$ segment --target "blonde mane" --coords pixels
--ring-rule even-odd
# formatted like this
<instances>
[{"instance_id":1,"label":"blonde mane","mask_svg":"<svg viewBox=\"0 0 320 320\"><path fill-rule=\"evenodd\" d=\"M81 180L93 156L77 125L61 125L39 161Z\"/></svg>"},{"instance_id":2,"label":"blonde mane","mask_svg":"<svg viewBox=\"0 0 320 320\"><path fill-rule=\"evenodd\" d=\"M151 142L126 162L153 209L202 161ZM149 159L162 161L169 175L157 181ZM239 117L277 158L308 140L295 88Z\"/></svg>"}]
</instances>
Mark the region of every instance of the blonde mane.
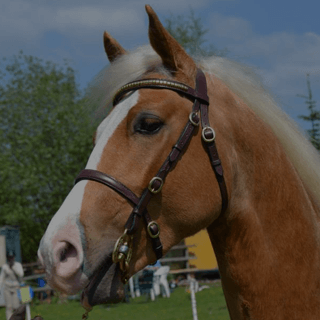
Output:
<instances>
[{"instance_id":1,"label":"blonde mane","mask_svg":"<svg viewBox=\"0 0 320 320\"><path fill-rule=\"evenodd\" d=\"M262 119L269 125L282 144L304 183L314 195L316 201L320 201L320 158L318 152L301 132L293 121L278 107L269 93L264 89L258 76L249 68L240 64L221 57L211 57L203 60L199 60L198 64L206 73L213 74L222 81L235 93ZM123 56L113 63L102 70L93 81L90 86L88 97L88 101L91 106L98 106L99 112L103 111L104 116L110 111L113 97L118 88L129 82L137 79L150 70L155 70L160 73L170 77L169 72L162 66L160 57L155 53L151 47L149 45L143 46L128 54Z\"/></svg>"},{"instance_id":2,"label":"blonde mane","mask_svg":"<svg viewBox=\"0 0 320 320\"><path fill-rule=\"evenodd\" d=\"M313 147L304 134L302 134L296 123L278 107L272 97L262 85L259 77L250 68L224 58L218 57L212 57L201 62L205 71L214 75L224 82L232 91L245 101L246 104L262 119L269 125L284 147L288 156L305 184L314 195L316 201L320 201L320 159L318 151Z\"/></svg>"}]
</instances>

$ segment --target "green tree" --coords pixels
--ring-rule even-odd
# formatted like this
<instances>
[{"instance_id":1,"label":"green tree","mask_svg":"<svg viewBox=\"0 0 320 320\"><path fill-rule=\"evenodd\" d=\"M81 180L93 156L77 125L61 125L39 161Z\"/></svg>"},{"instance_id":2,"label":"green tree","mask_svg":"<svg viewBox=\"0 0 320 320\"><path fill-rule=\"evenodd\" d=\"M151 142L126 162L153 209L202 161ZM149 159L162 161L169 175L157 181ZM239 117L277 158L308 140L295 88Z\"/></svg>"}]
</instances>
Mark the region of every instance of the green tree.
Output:
<instances>
[{"instance_id":1,"label":"green tree","mask_svg":"<svg viewBox=\"0 0 320 320\"><path fill-rule=\"evenodd\" d=\"M189 17L181 15L172 15L165 20L165 26L168 31L184 48L190 55L195 56L226 56L229 51L226 49L220 50L216 48L213 44L206 44L207 40L205 39L208 29L205 30L200 17L196 17L194 12L191 8Z\"/></svg>"},{"instance_id":2,"label":"green tree","mask_svg":"<svg viewBox=\"0 0 320 320\"><path fill-rule=\"evenodd\" d=\"M310 77L308 73L306 76L308 94L307 95L303 95L299 94L297 96L305 99L305 103L307 106L309 111L309 115L307 116L301 115L298 117L306 121L310 121L311 125L311 129L307 130L308 135L310 140L315 147L319 150L320 150L320 113L316 108L316 102L317 101L313 100L313 96L311 88Z\"/></svg>"},{"instance_id":3,"label":"green tree","mask_svg":"<svg viewBox=\"0 0 320 320\"><path fill-rule=\"evenodd\" d=\"M23 261L35 261L38 244L50 220L61 204L71 188L76 175L85 165L92 147L92 135L94 129L83 100L76 84L74 70L66 63L62 67L50 62L46 62L34 57L25 55L21 52L9 60L4 59L0 69L0 143L1 147L0 160L0 225L16 225L20 227Z\"/></svg>"}]
</instances>

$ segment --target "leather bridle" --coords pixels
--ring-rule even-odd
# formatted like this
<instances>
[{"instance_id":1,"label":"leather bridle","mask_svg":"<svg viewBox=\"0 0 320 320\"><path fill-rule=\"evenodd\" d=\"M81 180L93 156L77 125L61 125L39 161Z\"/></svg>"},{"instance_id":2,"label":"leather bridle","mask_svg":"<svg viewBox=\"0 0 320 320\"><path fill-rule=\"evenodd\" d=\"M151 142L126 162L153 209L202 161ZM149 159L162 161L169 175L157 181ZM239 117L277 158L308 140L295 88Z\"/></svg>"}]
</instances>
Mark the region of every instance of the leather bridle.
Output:
<instances>
[{"instance_id":1,"label":"leather bridle","mask_svg":"<svg viewBox=\"0 0 320 320\"><path fill-rule=\"evenodd\" d=\"M111 176L105 173L89 169L82 170L75 180L76 183L82 180L92 180L103 184L111 188L130 202L134 207L125 225L125 229L124 233L117 241L115 245L112 258L114 263L119 263L122 274L122 279L124 283L128 280L129 265L132 255L133 235L137 231L141 217L143 217L147 225L147 230L152 242L153 249L158 260L162 257L162 245L160 239L160 230L157 222L153 221L147 209L147 206L152 196L160 192L165 181L167 175L174 167L186 149L196 129L201 121L202 131L202 138L218 183L220 189L222 201L221 212L226 210L228 203L228 198L226 185L221 164L215 142L215 130L210 126L208 113L209 99L207 95L207 86L205 76L201 69L198 68L196 78L196 88L194 89L186 85L176 81L160 79L144 79L131 82L121 87L115 95L113 102L113 107L129 92L143 88L158 89L167 89L172 90L193 101L193 106L188 121L181 134L177 142L155 176L150 180L149 185L145 188L140 197L136 196L131 190Z\"/></svg>"}]
</instances>

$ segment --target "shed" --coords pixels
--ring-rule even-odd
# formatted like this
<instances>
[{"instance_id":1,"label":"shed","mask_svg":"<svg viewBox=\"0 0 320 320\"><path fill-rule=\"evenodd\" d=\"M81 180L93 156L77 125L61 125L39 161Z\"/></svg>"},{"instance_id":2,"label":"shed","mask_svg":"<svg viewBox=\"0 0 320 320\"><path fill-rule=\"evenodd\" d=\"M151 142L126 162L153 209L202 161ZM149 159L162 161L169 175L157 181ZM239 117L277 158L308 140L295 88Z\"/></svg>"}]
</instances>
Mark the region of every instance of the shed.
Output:
<instances>
[{"instance_id":1,"label":"shed","mask_svg":"<svg viewBox=\"0 0 320 320\"><path fill-rule=\"evenodd\" d=\"M20 240L20 232L18 227L8 226L2 226L4 227L0 227L0 236L3 236L4 236L5 240L4 242L3 237L2 238L2 242L0 239L0 245L2 245L0 249L1 256L0 259L0 266L4 264L6 260L6 253L4 257L3 258L3 253L5 253L9 251L13 251L15 254L15 260L21 263L22 261L21 251ZM3 248L4 243L5 242L5 248Z\"/></svg>"},{"instance_id":2,"label":"shed","mask_svg":"<svg viewBox=\"0 0 320 320\"><path fill-rule=\"evenodd\" d=\"M4 227L0 227L0 268L6 261L6 254L9 250L14 252L16 257L16 261L21 262L22 262L21 252L20 239L20 233L19 228L11 226L2 226ZM0 306L5 306L4 300L3 289L4 288L0 288Z\"/></svg>"}]
</instances>

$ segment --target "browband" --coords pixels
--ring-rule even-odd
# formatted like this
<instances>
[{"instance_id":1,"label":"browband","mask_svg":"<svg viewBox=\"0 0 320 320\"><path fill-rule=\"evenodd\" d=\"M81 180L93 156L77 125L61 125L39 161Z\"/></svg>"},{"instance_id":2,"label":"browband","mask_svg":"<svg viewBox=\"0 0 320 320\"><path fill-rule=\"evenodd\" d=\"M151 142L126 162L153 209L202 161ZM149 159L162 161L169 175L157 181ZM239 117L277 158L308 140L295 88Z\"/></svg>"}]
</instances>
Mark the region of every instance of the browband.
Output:
<instances>
[{"instance_id":1,"label":"browband","mask_svg":"<svg viewBox=\"0 0 320 320\"><path fill-rule=\"evenodd\" d=\"M138 80L130 82L119 89L114 96L113 101L113 106L119 103L122 97L127 93L131 91L143 88L156 89L167 89L175 91L185 96L194 102L194 99L199 99L200 101L209 105L209 99L206 92L199 92L188 86L179 82L171 80L161 79L141 79L143 80Z\"/></svg>"}]
</instances>

